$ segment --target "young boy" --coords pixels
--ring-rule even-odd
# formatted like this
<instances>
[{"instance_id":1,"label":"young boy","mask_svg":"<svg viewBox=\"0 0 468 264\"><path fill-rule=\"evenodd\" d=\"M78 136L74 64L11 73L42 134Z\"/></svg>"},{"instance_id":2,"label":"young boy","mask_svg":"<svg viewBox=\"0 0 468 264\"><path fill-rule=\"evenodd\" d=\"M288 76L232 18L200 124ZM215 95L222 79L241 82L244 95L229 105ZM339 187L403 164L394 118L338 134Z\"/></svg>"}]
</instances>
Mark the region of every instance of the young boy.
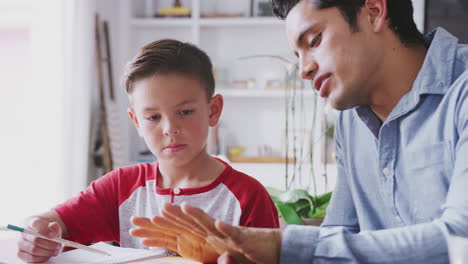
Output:
<instances>
[{"instance_id":1,"label":"young boy","mask_svg":"<svg viewBox=\"0 0 468 264\"><path fill-rule=\"evenodd\" d=\"M151 217L159 215L161 207L165 202L179 204L185 201L206 211L213 217L221 219L230 224L254 227L278 227L278 217L276 209L265 188L257 180L235 170L226 163L207 154L205 147L209 127L217 124L223 108L223 99L221 95L214 95L214 81L210 59L204 52L192 45L174 40L167 39L154 42L142 48L135 58L129 64L126 79L126 90L130 100L131 107L128 112L129 116L139 133L158 160L153 163L144 163L115 170L93 182L88 188L77 196L47 212L30 218L29 228L49 237L60 237L86 244L102 241L118 241L122 247L142 248L137 238L131 236L128 231L132 226L130 222L131 216L140 216ZM59 244L24 234L19 243L19 258L29 262L42 262L59 253L61 248Z\"/></svg>"}]
</instances>

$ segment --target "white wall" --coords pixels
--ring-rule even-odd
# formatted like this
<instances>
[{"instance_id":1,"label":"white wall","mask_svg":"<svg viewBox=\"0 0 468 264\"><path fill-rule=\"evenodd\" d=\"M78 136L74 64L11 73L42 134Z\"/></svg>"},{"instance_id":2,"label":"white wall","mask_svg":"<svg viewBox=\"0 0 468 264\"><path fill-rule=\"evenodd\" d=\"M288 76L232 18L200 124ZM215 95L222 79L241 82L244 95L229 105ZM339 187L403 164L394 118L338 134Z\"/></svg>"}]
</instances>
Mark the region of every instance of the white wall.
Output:
<instances>
[{"instance_id":1,"label":"white wall","mask_svg":"<svg viewBox=\"0 0 468 264\"><path fill-rule=\"evenodd\" d=\"M424 20L425 10L424 12L425 6L425 0L412 0L413 4L414 14L413 16L417 26L420 31L424 33Z\"/></svg>"},{"instance_id":2,"label":"white wall","mask_svg":"<svg viewBox=\"0 0 468 264\"><path fill-rule=\"evenodd\" d=\"M0 120L2 120L0 143L1 182L0 187L0 207L2 211L1 224L10 223L19 223L26 216L44 211L63 200L63 136L63 70L62 19L60 0L50 0L41 2L17 1L5 1L0 3L0 40L0 77L2 81L0 101Z\"/></svg>"}]
</instances>

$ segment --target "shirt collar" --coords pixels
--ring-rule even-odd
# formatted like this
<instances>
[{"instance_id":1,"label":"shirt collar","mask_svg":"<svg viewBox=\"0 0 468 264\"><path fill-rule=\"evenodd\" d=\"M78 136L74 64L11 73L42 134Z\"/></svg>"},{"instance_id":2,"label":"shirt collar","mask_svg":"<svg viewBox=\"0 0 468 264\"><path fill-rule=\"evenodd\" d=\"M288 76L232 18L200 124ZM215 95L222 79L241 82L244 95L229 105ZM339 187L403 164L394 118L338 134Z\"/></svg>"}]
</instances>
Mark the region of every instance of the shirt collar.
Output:
<instances>
[{"instance_id":1,"label":"shirt collar","mask_svg":"<svg viewBox=\"0 0 468 264\"><path fill-rule=\"evenodd\" d=\"M429 48L421 68L410 91L401 98L399 102L387 118L386 122L394 119L409 111L417 105L422 94L445 94L452 82L456 51L456 46L458 39L442 28L437 28L425 37L425 43ZM357 113L361 120L369 120L369 110L368 106L359 106L355 108Z\"/></svg>"},{"instance_id":2,"label":"shirt collar","mask_svg":"<svg viewBox=\"0 0 468 264\"><path fill-rule=\"evenodd\" d=\"M456 44L458 43L458 39L442 28L437 28L425 37L425 43L429 48L421 69L415 81L411 91L418 95L427 94L445 94L445 93L451 85L453 76L453 71L455 62L456 50Z\"/></svg>"}]
</instances>

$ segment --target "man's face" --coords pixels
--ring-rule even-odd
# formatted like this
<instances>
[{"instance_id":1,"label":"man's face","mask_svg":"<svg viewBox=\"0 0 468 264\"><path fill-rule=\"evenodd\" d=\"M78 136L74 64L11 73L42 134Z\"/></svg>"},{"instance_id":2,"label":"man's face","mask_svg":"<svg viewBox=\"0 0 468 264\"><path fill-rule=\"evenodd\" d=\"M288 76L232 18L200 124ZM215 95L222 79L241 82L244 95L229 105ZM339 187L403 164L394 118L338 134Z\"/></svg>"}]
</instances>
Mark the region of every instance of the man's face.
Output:
<instances>
[{"instance_id":1,"label":"man's face","mask_svg":"<svg viewBox=\"0 0 468 264\"><path fill-rule=\"evenodd\" d=\"M372 33L366 21L366 15L361 11L357 16L358 29L354 32L336 7L318 10L315 6L313 0L302 0L292 8L286 19L286 31L289 42L299 60L301 77L312 81L313 87L318 90L321 97L329 98L330 105L338 110L344 110L368 103L371 79L379 65L379 56Z\"/></svg>"}]
</instances>

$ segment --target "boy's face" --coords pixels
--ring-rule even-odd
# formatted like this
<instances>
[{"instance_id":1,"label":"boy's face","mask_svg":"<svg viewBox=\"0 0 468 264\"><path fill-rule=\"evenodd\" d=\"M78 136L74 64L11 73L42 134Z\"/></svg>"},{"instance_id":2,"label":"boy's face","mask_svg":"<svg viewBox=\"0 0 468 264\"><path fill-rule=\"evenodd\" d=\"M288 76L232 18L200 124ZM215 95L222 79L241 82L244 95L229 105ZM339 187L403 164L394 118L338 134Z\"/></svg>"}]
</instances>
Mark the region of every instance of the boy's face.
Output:
<instances>
[{"instance_id":1,"label":"boy's face","mask_svg":"<svg viewBox=\"0 0 468 264\"><path fill-rule=\"evenodd\" d=\"M148 147L160 162L168 162L176 166L181 166L188 163L201 155L206 155L205 146L209 126L216 126L222 110L223 102L221 95L216 95L208 102L206 93L199 80L180 74L158 74L135 82L133 91L131 95L132 107L129 111L129 115L139 133L144 139Z\"/></svg>"},{"instance_id":2,"label":"boy's face","mask_svg":"<svg viewBox=\"0 0 468 264\"><path fill-rule=\"evenodd\" d=\"M354 32L336 7L318 10L312 0L302 0L292 8L286 19L286 31L289 42L299 60L301 77L312 81L312 86L319 91L321 97L329 98L330 105L336 109L342 110L368 103L370 90L372 86L372 79L380 63L378 46L370 25L367 23L368 17L363 7L357 16L358 31Z\"/></svg>"}]
</instances>

